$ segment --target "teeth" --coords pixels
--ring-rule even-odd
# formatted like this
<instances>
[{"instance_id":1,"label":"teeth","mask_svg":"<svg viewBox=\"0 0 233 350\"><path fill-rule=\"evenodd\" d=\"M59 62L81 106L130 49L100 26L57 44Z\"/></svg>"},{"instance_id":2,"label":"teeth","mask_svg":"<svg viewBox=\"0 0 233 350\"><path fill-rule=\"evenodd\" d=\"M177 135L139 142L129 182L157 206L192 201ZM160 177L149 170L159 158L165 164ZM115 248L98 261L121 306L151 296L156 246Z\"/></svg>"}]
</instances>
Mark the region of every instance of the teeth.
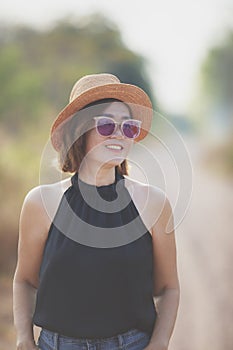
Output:
<instances>
[{"instance_id":1,"label":"teeth","mask_svg":"<svg viewBox=\"0 0 233 350\"><path fill-rule=\"evenodd\" d=\"M107 145L109 146L105 146L108 148L120 150L122 149L122 147L118 145Z\"/></svg>"}]
</instances>

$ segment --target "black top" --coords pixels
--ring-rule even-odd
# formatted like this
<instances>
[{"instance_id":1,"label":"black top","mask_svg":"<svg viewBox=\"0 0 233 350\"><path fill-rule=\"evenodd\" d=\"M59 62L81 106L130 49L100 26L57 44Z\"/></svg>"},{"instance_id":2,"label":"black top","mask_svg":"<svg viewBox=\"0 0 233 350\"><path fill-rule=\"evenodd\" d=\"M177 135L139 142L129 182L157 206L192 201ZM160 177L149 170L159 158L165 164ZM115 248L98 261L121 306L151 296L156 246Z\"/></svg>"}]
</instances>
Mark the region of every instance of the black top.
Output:
<instances>
[{"instance_id":1,"label":"black top","mask_svg":"<svg viewBox=\"0 0 233 350\"><path fill-rule=\"evenodd\" d=\"M125 178L115 171L115 182L109 185L101 186L90 185L80 180L77 173L71 177L72 185L64 192L54 219L50 227L40 270L40 281L37 294L36 306L33 318L33 324L70 337L83 338L99 338L110 337L126 331L132 328L137 328L152 334L156 317L156 312L153 300L153 262L152 237L144 225L125 185Z\"/></svg>"}]
</instances>

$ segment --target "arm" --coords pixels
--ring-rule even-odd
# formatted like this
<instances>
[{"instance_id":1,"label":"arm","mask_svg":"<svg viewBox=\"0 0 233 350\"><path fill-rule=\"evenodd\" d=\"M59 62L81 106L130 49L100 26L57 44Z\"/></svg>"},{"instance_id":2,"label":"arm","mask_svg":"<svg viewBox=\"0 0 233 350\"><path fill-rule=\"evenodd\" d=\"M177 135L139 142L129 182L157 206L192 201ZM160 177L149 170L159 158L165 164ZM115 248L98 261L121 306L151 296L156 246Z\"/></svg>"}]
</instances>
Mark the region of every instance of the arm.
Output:
<instances>
[{"instance_id":1,"label":"arm","mask_svg":"<svg viewBox=\"0 0 233 350\"><path fill-rule=\"evenodd\" d=\"M36 289L28 283L23 281L18 280L16 276L14 281L13 290L13 300L14 298L13 304L14 322L17 332L17 350L30 350L37 349L34 340L33 328L32 321L31 322L35 303Z\"/></svg>"},{"instance_id":2,"label":"arm","mask_svg":"<svg viewBox=\"0 0 233 350\"><path fill-rule=\"evenodd\" d=\"M39 271L48 230L48 218L42 203L39 188L34 188L26 197L22 209L20 217L19 229L18 260L13 282L13 306L14 324L16 329L17 345L17 350L29 350L38 349L35 344L33 330L32 318L35 306L36 295L39 278Z\"/></svg>"},{"instance_id":3,"label":"arm","mask_svg":"<svg viewBox=\"0 0 233 350\"><path fill-rule=\"evenodd\" d=\"M167 197L163 202L163 208L159 217L152 229L153 245L154 271L154 294L156 307L158 316L156 320L154 329L151 337L150 342L146 348L148 350L167 350L174 327L176 319L179 302L179 284L177 272L175 235L173 228L173 220L171 207Z\"/></svg>"}]
</instances>

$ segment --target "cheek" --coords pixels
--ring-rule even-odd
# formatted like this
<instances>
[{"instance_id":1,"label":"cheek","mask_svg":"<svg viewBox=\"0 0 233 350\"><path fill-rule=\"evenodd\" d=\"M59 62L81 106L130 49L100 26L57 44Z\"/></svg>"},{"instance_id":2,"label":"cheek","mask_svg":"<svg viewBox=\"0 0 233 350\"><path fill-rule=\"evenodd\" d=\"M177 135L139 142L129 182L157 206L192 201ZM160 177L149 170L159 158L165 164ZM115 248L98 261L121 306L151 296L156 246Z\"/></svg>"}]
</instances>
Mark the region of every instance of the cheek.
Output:
<instances>
[{"instance_id":1,"label":"cheek","mask_svg":"<svg viewBox=\"0 0 233 350\"><path fill-rule=\"evenodd\" d=\"M96 147L103 142L103 139L96 133L95 129L91 129L93 130L89 130L86 135L86 153L90 152L92 150L94 151L93 147L94 149L95 147L97 151L98 148Z\"/></svg>"},{"instance_id":2,"label":"cheek","mask_svg":"<svg viewBox=\"0 0 233 350\"><path fill-rule=\"evenodd\" d=\"M132 140L128 140L128 141L126 145L126 146L128 153L132 148L134 144L134 141Z\"/></svg>"}]
</instances>

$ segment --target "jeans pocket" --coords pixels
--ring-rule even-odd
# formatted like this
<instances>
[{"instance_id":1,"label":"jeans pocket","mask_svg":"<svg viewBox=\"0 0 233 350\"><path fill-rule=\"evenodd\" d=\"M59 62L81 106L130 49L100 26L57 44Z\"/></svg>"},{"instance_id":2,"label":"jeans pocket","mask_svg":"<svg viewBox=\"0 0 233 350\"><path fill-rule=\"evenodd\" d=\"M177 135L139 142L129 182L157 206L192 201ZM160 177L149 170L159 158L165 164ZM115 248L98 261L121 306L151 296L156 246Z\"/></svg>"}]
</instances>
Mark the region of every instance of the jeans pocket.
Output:
<instances>
[{"instance_id":1,"label":"jeans pocket","mask_svg":"<svg viewBox=\"0 0 233 350\"><path fill-rule=\"evenodd\" d=\"M54 350L53 342L52 338L48 336L44 330L42 329L39 336L37 343L37 348L38 346L39 350Z\"/></svg>"},{"instance_id":2,"label":"jeans pocket","mask_svg":"<svg viewBox=\"0 0 233 350\"><path fill-rule=\"evenodd\" d=\"M142 350L149 344L150 338L149 334L145 332L139 331L125 344L125 350Z\"/></svg>"}]
</instances>

